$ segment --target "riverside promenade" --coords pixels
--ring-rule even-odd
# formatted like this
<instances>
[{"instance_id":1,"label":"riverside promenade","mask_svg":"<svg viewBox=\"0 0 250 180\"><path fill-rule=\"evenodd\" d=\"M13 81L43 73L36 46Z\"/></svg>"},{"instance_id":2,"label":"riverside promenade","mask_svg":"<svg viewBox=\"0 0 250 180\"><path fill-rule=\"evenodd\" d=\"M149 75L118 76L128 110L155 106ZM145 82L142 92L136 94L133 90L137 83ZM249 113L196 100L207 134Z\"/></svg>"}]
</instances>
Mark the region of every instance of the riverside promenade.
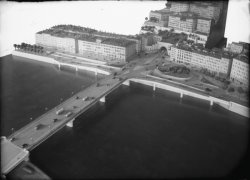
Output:
<instances>
[{"instance_id":1,"label":"riverside promenade","mask_svg":"<svg viewBox=\"0 0 250 180\"><path fill-rule=\"evenodd\" d=\"M97 83L96 83L74 95L56 107L50 110L30 123L26 126L17 131L8 137L14 144L22 148L27 148L25 149L30 150L34 148L67 124L67 125L71 127L73 126L73 122L77 116L89 109L93 105L99 101L105 102L105 96L116 88L120 86L124 81L119 78L113 78L113 76L107 76L106 78L101 80ZM58 114L57 112L61 110Z\"/></svg>"}]
</instances>

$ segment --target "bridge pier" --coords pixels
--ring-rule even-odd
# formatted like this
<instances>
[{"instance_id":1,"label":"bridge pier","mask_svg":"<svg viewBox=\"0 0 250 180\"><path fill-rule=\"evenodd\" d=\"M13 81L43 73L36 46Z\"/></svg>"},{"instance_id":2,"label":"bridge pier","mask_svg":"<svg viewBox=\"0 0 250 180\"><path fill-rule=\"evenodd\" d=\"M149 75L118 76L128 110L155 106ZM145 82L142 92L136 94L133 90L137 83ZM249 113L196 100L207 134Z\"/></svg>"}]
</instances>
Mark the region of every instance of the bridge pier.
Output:
<instances>
[{"instance_id":1,"label":"bridge pier","mask_svg":"<svg viewBox=\"0 0 250 180\"><path fill-rule=\"evenodd\" d=\"M100 102L101 102L105 103L106 99L104 95L101 99L100 97Z\"/></svg>"},{"instance_id":2,"label":"bridge pier","mask_svg":"<svg viewBox=\"0 0 250 180\"><path fill-rule=\"evenodd\" d=\"M78 71L78 67L76 65L76 71Z\"/></svg>"},{"instance_id":3,"label":"bridge pier","mask_svg":"<svg viewBox=\"0 0 250 180\"><path fill-rule=\"evenodd\" d=\"M125 81L121 84L125 85L130 86L130 81L128 80Z\"/></svg>"},{"instance_id":4,"label":"bridge pier","mask_svg":"<svg viewBox=\"0 0 250 180\"><path fill-rule=\"evenodd\" d=\"M95 76L99 75L98 74L96 69L95 72Z\"/></svg>"},{"instance_id":5,"label":"bridge pier","mask_svg":"<svg viewBox=\"0 0 250 180\"><path fill-rule=\"evenodd\" d=\"M66 125L66 126L71 127L73 127L73 121L76 119L73 119L69 121Z\"/></svg>"},{"instance_id":6,"label":"bridge pier","mask_svg":"<svg viewBox=\"0 0 250 180\"><path fill-rule=\"evenodd\" d=\"M180 93L180 98L183 98L183 92Z\"/></svg>"},{"instance_id":7,"label":"bridge pier","mask_svg":"<svg viewBox=\"0 0 250 180\"><path fill-rule=\"evenodd\" d=\"M156 89L156 84L154 82L153 87L153 91L157 90Z\"/></svg>"},{"instance_id":8,"label":"bridge pier","mask_svg":"<svg viewBox=\"0 0 250 180\"><path fill-rule=\"evenodd\" d=\"M214 105L213 104L213 100L210 100L210 106Z\"/></svg>"},{"instance_id":9,"label":"bridge pier","mask_svg":"<svg viewBox=\"0 0 250 180\"><path fill-rule=\"evenodd\" d=\"M58 67L60 71L60 66L61 66L59 62Z\"/></svg>"}]
</instances>

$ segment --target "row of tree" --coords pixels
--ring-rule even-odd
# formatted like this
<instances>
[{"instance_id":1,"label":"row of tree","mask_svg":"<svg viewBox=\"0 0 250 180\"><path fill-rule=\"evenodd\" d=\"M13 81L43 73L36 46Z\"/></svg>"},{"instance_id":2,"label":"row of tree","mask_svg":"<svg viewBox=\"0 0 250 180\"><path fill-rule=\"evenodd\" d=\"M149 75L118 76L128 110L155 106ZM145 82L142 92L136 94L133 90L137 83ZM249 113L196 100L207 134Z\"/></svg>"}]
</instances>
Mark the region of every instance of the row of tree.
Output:
<instances>
[{"instance_id":1,"label":"row of tree","mask_svg":"<svg viewBox=\"0 0 250 180\"><path fill-rule=\"evenodd\" d=\"M13 45L15 49L18 49L31 52L40 53L42 53L40 54L44 53L44 48L41 46L28 44L26 43L23 43L19 44L15 44Z\"/></svg>"}]
</instances>

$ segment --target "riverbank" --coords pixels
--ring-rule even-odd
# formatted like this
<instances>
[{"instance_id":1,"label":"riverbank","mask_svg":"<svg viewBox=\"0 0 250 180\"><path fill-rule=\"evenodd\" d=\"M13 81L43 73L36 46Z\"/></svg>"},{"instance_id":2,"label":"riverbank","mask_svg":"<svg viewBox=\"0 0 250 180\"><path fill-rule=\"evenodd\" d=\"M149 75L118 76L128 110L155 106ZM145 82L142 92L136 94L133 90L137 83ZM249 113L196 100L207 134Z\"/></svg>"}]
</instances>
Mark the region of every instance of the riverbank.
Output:
<instances>
[{"instance_id":1,"label":"riverbank","mask_svg":"<svg viewBox=\"0 0 250 180\"><path fill-rule=\"evenodd\" d=\"M196 98L203 99L209 101L211 106L215 103L231 111L246 117L249 117L249 108L247 107L234 102L230 101L223 100L212 96L201 94L186 90L175 87L165 84L151 80L141 80L134 78L126 80L129 81L140 82L140 83L148 85L153 86L155 91L155 87L175 92L180 93L181 98L185 95L191 96ZM52 58L48 57L40 56L32 54L25 53L17 51L13 51L13 55L19 56L44 62L54 64L69 66L76 68L76 70L81 69L87 70L97 73L102 73L106 75L108 75L111 73L94 67L89 67L78 65L66 63L63 63L59 62ZM128 83L123 83L126 84Z\"/></svg>"},{"instance_id":2,"label":"riverbank","mask_svg":"<svg viewBox=\"0 0 250 180\"><path fill-rule=\"evenodd\" d=\"M236 103L231 101L227 101L214 97L207 95L195 93L190 91L175 87L165 84L151 80L146 79L130 78L132 79L128 79L126 83L125 81L124 84L129 84L129 81L131 81L143 84L148 85L153 87L153 90L156 90L156 88L160 88L166 90L178 93L180 94L180 98L183 98L185 94L186 95L200 99L206 100L209 101L211 106L215 103L228 110L243 116L249 118L249 108Z\"/></svg>"},{"instance_id":3,"label":"riverbank","mask_svg":"<svg viewBox=\"0 0 250 180\"><path fill-rule=\"evenodd\" d=\"M110 75L112 73L108 71L105 71L105 70L92 66L93 67L89 66L80 64L72 64L58 61L51 57L42 56L34 54L27 53L19 51L13 51L12 54L14 56L24 57L25 58L42 62L47 63L58 65L59 67L63 65L66 66L72 67L76 69L77 72L79 68L80 69L93 72L96 74L98 73L106 75Z\"/></svg>"}]
</instances>

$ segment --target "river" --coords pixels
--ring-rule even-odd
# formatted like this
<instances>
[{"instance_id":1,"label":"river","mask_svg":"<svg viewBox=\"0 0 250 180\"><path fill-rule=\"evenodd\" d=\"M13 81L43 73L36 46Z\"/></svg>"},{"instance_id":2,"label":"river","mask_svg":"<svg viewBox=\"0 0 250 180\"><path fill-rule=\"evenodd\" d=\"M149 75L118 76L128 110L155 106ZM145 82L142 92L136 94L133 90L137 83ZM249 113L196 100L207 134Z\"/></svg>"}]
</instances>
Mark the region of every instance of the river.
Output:
<instances>
[{"instance_id":1,"label":"river","mask_svg":"<svg viewBox=\"0 0 250 180\"><path fill-rule=\"evenodd\" d=\"M249 164L246 160L248 151L249 126L248 119L217 106L210 107L208 102L186 96L181 100L178 94L158 89L153 93L152 87L132 83L129 87L123 85L107 96L105 104L98 103L86 113L78 117L74 122L74 127L64 127L46 141L31 151L30 160L52 178L108 178L135 177L158 178L231 177L242 177L247 171ZM43 112L45 106L50 108L56 105L61 97L65 98L70 96L71 92L75 92L97 80L90 75L78 75L71 71L60 71L54 66L20 60L20 61L12 59L8 62L2 61L5 67L1 69L4 86L1 101L6 106L12 107L12 111L3 106L2 128L11 127L18 124L27 123L31 113L34 117ZM19 107L10 103L18 103ZM6 73L11 77L6 77ZM9 117L17 117L12 119Z\"/></svg>"}]
</instances>

